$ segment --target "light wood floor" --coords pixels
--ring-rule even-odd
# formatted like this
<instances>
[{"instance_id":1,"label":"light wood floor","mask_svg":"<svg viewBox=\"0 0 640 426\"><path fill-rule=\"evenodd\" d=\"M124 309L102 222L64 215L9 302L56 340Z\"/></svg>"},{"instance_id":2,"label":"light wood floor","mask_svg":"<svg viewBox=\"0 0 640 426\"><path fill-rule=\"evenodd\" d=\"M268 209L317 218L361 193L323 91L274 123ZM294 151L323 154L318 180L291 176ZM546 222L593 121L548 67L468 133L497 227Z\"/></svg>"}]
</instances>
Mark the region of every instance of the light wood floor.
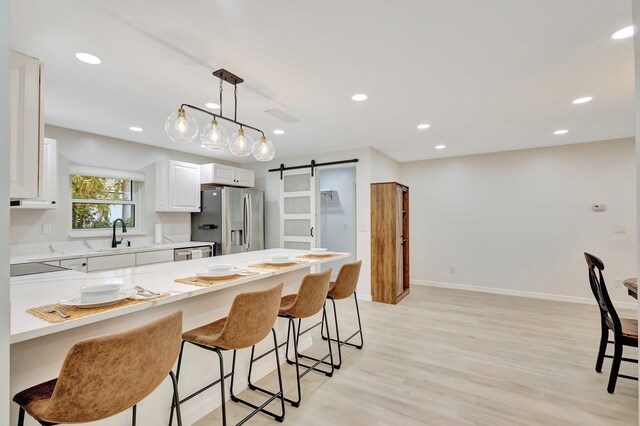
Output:
<instances>
[{"instance_id":1,"label":"light wood floor","mask_svg":"<svg viewBox=\"0 0 640 426\"><path fill-rule=\"evenodd\" d=\"M610 360L606 360L603 374L595 373L594 367L599 331L597 308L593 306L434 288L414 287L411 294L397 306L360 302L366 339L364 350L343 347L344 365L331 379L312 372L303 378L303 403L298 409L288 405L284 424L301 425L638 425L638 383L620 378L615 395L608 395L606 389ZM338 309L344 332L354 326L351 301L340 302ZM229 420L235 423L248 413L246 407L227 402ZM293 367L285 366L285 391L295 389ZM219 409L199 422L198 426L221 424ZM248 423L255 425L275 425L274 420L258 414ZM275 372L261 381L261 385L272 388L277 384ZM257 402L263 396L247 390L241 396ZM636 376L637 370L623 362L623 372ZM321 339L315 339L315 345L308 353L324 348ZM636 358L638 351L630 349L624 355ZM626 311L626 316L634 316L635 312Z\"/></svg>"}]
</instances>

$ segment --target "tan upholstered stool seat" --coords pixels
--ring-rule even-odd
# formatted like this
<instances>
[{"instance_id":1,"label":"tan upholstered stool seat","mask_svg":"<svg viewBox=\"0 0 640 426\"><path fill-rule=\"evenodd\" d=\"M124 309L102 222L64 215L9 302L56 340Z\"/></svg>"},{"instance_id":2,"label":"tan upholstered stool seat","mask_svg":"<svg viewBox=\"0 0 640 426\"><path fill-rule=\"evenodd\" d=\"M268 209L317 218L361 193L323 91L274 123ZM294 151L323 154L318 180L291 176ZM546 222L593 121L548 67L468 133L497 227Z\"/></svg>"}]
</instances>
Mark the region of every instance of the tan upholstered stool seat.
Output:
<instances>
[{"instance_id":1,"label":"tan upholstered stool seat","mask_svg":"<svg viewBox=\"0 0 640 426\"><path fill-rule=\"evenodd\" d=\"M297 294L291 294L282 297L280 302L280 306L279 315L289 315L292 308L294 307L297 296Z\"/></svg>"},{"instance_id":2,"label":"tan upholstered stool seat","mask_svg":"<svg viewBox=\"0 0 640 426\"><path fill-rule=\"evenodd\" d=\"M186 341L207 346L218 346L218 341L221 335L221 333L228 318L226 317L216 321L183 333L182 338Z\"/></svg>"},{"instance_id":3,"label":"tan upholstered stool seat","mask_svg":"<svg viewBox=\"0 0 640 426\"><path fill-rule=\"evenodd\" d=\"M32 387L20 392L14 396L13 401L25 409L26 412L36 420L46 420L42 417L48 406L56 384L58 379L56 378Z\"/></svg>"}]
</instances>

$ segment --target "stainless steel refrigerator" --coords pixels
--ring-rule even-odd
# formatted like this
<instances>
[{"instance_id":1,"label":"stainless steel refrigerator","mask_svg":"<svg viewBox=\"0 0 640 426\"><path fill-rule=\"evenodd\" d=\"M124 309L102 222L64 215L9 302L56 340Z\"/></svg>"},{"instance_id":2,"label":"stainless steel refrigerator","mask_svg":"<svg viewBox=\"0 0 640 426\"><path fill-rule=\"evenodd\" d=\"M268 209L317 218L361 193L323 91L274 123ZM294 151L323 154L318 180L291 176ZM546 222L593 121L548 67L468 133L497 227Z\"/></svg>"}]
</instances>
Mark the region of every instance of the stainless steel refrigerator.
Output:
<instances>
[{"instance_id":1,"label":"stainless steel refrigerator","mask_svg":"<svg viewBox=\"0 0 640 426\"><path fill-rule=\"evenodd\" d=\"M264 249L264 192L259 190L227 187L218 187L201 191L201 213L192 213L191 222L191 241L215 242L215 255L237 253Z\"/></svg>"}]
</instances>

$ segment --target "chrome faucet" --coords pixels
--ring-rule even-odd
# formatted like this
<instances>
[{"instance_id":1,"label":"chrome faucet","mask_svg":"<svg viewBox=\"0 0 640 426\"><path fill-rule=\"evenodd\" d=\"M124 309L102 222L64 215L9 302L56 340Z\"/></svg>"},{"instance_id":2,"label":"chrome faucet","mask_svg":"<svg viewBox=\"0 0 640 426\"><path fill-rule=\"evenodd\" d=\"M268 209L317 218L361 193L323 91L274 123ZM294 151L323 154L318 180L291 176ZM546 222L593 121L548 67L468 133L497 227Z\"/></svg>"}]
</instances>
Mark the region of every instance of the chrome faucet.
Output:
<instances>
[{"instance_id":1,"label":"chrome faucet","mask_svg":"<svg viewBox=\"0 0 640 426\"><path fill-rule=\"evenodd\" d=\"M124 237L122 237L118 242L116 239L116 226L117 222L121 222L122 224L122 232L125 233L127 232L126 225L123 219L119 218L114 220L113 225L112 245L110 246L115 249L118 245L122 243Z\"/></svg>"}]
</instances>

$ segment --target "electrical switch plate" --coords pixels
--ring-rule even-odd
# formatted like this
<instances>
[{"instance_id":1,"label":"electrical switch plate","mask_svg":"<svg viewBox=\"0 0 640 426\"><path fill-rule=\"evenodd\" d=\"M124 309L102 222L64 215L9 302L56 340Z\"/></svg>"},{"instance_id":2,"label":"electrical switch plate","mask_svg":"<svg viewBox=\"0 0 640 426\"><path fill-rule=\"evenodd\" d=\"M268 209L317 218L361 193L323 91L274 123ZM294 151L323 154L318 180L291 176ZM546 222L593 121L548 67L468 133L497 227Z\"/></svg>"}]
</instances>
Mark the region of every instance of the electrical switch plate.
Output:
<instances>
[{"instance_id":1,"label":"electrical switch plate","mask_svg":"<svg viewBox=\"0 0 640 426\"><path fill-rule=\"evenodd\" d=\"M622 288L623 286L623 280L621 279L617 279L616 278L615 283L616 288Z\"/></svg>"},{"instance_id":2,"label":"electrical switch plate","mask_svg":"<svg viewBox=\"0 0 640 426\"><path fill-rule=\"evenodd\" d=\"M455 266L451 265L453 266L450 266L450 273L454 274L455 272Z\"/></svg>"},{"instance_id":3,"label":"electrical switch plate","mask_svg":"<svg viewBox=\"0 0 640 426\"><path fill-rule=\"evenodd\" d=\"M626 233L626 225L615 225L614 230L615 233L624 234Z\"/></svg>"},{"instance_id":4,"label":"electrical switch plate","mask_svg":"<svg viewBox=\"0 0 640 426\"><path fill-rule=\"evenodd\" d=\"M51 234L51 224L42 224L42 234Z\"/></svg>"}]
</instances>

